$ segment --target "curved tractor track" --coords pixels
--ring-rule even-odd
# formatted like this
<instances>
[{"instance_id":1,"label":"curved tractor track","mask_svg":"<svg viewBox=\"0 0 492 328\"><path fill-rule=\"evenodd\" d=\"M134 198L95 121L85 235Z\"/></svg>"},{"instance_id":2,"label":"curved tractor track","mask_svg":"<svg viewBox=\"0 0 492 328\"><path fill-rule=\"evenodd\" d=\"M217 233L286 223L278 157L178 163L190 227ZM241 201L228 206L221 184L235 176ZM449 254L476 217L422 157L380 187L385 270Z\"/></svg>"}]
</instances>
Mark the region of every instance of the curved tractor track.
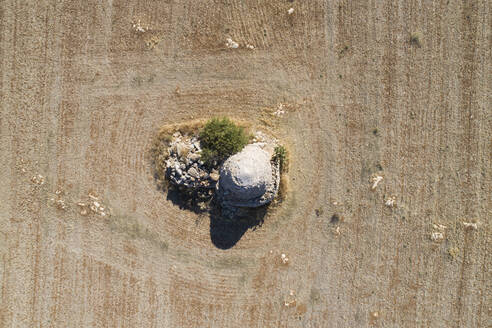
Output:
<instances>
[{"instance_id":1,"label":"curved tractor track","mask_svg":"<svg viewBox=\"0 0 492 328\"><path fill-rule=\"evenodd\" d=\"M491 6L489 1L261 1L252 0L182 1L49 1L27 2L8 0L0 2L0 111L0 327L490 327L491 267L490 263L491 171ZM178 208L158 189L150 168L149 149L160 126L222 115L245 121L280 138L290 149L287 197L283 203L270 210L262 225L242 232L233 247L218 248L212 239L210 217ZM372 190L375 176L383 178Z\"/></svg>"}]
</instances>

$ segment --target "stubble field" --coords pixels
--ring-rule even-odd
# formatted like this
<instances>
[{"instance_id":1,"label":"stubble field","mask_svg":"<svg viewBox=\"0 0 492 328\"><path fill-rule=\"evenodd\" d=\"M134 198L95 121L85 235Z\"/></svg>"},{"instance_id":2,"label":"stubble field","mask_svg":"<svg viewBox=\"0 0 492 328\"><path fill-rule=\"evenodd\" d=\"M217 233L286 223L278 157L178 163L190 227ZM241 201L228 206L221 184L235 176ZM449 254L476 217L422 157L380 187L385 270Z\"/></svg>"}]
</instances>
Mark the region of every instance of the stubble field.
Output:
<instances>
[{"instance_id":1,"label":"stubble field","mask_svg":"<svg viewBox=\"0 0 492 328\"><path fill-rule=\"evenodd\" d=\"M492 267L491 263L492 171L492 14L490 1L279 1L275 0L157 1L30 1L4 0L0 2L0 327L490 327L492 323ZM160 126L222 115L227 115L274 134L288 145L290 151L289 190L286 200L267 216L263 225L245 232L233 247L222 249L217 242L227 230L214 229L209 217L180 209L156 187L148 155L152 141ZM95 213L77 202L104 207ZM372 177L384 178L372 191ZM384 205L394 196L395 206ZM284 265L281 253L289 259Z\"/></svg>"}]
</instances>

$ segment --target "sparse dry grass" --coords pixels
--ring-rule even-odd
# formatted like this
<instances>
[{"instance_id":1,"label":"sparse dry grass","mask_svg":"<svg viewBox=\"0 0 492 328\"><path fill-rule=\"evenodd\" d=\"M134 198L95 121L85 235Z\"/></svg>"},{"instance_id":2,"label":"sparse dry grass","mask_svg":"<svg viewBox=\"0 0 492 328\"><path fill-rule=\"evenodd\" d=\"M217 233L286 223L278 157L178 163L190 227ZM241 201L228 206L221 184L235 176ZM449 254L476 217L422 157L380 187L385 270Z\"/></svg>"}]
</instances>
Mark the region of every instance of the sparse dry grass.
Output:
<instances>
[{"instance_id":1,"label":"sparse dry grass","mask_svg":"<svg viewBox=\"0 0 492 328\"><path fill-rule=\"evenodd\" d=\"M280 183L277 198L277 202L282 202L286 199L288 194L290 191L290 181L288 175L290 164L289 156L290 152L287 146L282 145L282 152L284 156L283 161L281 168Z\"/></svg>"},{"instance_id":2,"label":"sparse dry grass","mask_svg":"<svg viewBox=\"0 0 492 328\"><path fill-rule=\"evenodd\" d=\"M275 146L273 160L278 161L279 165L279 168L281 172L286 172L288 165L288 152L285 146L281 145L276 147Z\"/></svg>"},{"instance_id":3,"label":"sparse dry grass","mask_svg":"<svg viewBox=\"0 0 492 328\"><path fill-rule=\"evenodd\" d=\"M282 174L280 179L280 183L279 187L278 196L277 196L279 201L284 201L286 198L290 190L290 183L287 175L286 174Z\"/></svg>"},{"instance_id":4,"label":"sparse dry grass","mask_svg":"<svg viewBox=\"0 0 492 328\"><path fill-rule=\"evenodd\" d=\"M459 255L459 248L455 246L453 247L449 247L448 249L448 253L453 260L455 260Z\"/></svg>"},{"instance_id":5,"label":"sparse dry grass","mask_svg":"<svg viewBox=\"0 0 492 328\"><path fill-rule=\"evenodd\" d=\"M159 234L145 226L133 217L129 216L125 216L115 215L112 219L108 221L110 229L115 232L121 233L126 235L132 239L137 239L146 240L159 247L162 251L167 251L169 246L168 243L160 238Z\"/></svg>"},{"instance_id":6,"label":"sparse dry grass","mask_svg":"<svg viewBox=\"0 0 492 328\"><path fill-rule=\"evenodd\" d=\"M200 129L205 124L206 120L196 120L190 121L180 124L173 124L165 125L160 128L153 141L150 151L149 150L151 164L153 168L155 177L162 189L167 189L167 185L165 177L166 169L165 161L169 155L168 150L172 137L175 132L179 132L183 135L196 135Z\"/></svg>"}]
</instances>

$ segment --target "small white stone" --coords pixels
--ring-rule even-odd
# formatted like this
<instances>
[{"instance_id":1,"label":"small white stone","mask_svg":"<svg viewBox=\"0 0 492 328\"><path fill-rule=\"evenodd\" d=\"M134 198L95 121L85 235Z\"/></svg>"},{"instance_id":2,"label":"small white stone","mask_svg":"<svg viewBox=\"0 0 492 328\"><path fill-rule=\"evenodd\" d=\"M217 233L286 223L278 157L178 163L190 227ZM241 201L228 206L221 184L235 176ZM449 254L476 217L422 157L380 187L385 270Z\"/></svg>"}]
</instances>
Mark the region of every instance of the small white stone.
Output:
<instances>
[{"instance_id":1,"label":"small white stone","mask_svg":"<svg viewBox=\"0 0 492 328\"><path fill-rule=\"evenodd\" d=\"M395 206L396 198L395 196L393 196L389 197L385 202L385 204L387 207L391 207L391 208Z\"/></svg>"},{"instance_id":2,"label":"small white stone","mask_svg":"<svg viewBox=\"0 0 492 328\"><path fill-rule=\"evenodd\" d=\"M467 222L463 222L464 227L467 228L475 230L478 230L478 225L477 223Z\"/></svg>"},{"instance_id":3,"label":"small white stone","mask_svg":"<svg viewBox=\"0 0 492 328\"><path fill-rule=\"evenodd\" d=\"M43 185L45 183L45 179L42 175L38 174L37 176L33 176L31 179L32 182L38 185Z\"/></svg>"},{"instance_id":4,"label":"small white stone","mask_svg":"<svg viewBox=\"0 0 492 328\"><path fill-rule=\"evenodd\" d=\"M438 223L436 224L435 222L433 225L433 228L440 231L445 231L443 230L447 229L447 226L442 225Z\"/></svg>"},{"instance_id":5,"label":"small white stone","mask_svg":"<svg viewBox=\"0 0 492 328\"><path fill-rule=\"evenodd\" d=\"M378 175L372 178L373 184L371 188L373 190L375 190L380 181L384 180L383 179L383 177Z\"/></svg>"},{"instance_id":6,"label":"small white stone","mask_svg":"<svg viewBox=\"0 0 492 328\"><path fill-rule=\"evenodd\" d=\"M287 264L289 261L288 256L287 258L286 254L281 254L281 259L283 264Z\"/></svg>"},{"instance_id":7,"label":"small white stone","mask_svg":"<svg viewBox=\"0 0 492 328\"><path fill-rule=\"evenodd\" d=\"M294 8L291 8L287 11L289 15L293 14L294 12Z\"/></svg>"},{"instance_id":8,"label":"small white stone","mask_svg":"<svg viewBox=\"0 0 492 328\"><path fill-rule=\"evenodd\" d=\"M444 234L441 232L433 232L430 237L432 241L437 242L441 242L444 238Z\"/></svg>"},{"instance_id":9,"label":"small white stone","mask_svg":"<svg viewBox=\"0 0 492 328\"><path fill-rule=\"evenodd\" d=\"M227 38L226 41L226 45L228 48L232 48L235 49L239 47L239 44L231 39L232 38Z\"/></svg>"}]
</instances>

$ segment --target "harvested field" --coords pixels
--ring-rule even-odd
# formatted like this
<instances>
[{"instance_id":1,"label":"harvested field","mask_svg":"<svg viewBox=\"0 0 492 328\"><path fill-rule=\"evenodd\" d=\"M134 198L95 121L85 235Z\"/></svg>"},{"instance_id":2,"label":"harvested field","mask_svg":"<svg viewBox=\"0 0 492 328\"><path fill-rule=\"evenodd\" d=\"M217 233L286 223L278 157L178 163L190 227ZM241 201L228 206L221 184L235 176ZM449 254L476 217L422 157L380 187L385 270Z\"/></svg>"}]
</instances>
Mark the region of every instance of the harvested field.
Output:
<instances>
[{"instance_id":1,"label":"harvested field","mask_svg":"<svg viewBox=\"0 0 492 328\"><path fill-rule=\"evenodd\" d=\"M0 327L479 327L492 326L492 265L491 257L492 177L492 10L491 1L349 1L293 0L35 1L4 0L0 2L0 182ZM263 225L246 231L228 250L216 247L210 235L221 237L208 217L178 208L156 185L148 158L153 139L163 125L226 115L273 133L287 145L290 151L287 199L266 217Z\"/></svg>"}]
</instances>

